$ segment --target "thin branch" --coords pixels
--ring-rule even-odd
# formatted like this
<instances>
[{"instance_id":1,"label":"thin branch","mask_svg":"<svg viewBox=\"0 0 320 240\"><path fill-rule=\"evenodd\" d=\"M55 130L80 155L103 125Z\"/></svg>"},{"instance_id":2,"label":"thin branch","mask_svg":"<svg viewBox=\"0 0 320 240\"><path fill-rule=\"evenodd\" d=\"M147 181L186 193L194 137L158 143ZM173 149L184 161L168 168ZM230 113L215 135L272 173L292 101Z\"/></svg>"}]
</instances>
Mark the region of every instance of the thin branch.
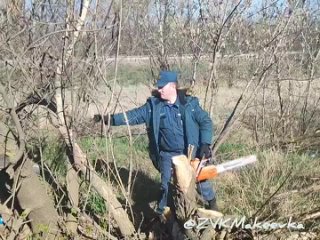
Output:
<instances>
[{"instance_id":1,"label":"thin branch","mask_svg":"<svg viewBox=\"0 0 320 240\"><path fill-rule=\"evenodd\" d=\"M18 133L19 143L19 149L15 156L14 157L9 159L11 164L16 164L23 156L25 152L26 142L25 143L26 138L25 134L23 130L18 116L16 113L15 108L13 104L14 102L11 95L9 95L6 91L4 86L0 82L0 95L1 93L3 99L6 104L12 119L14 123Z\"/></svg>"}]
</instances>

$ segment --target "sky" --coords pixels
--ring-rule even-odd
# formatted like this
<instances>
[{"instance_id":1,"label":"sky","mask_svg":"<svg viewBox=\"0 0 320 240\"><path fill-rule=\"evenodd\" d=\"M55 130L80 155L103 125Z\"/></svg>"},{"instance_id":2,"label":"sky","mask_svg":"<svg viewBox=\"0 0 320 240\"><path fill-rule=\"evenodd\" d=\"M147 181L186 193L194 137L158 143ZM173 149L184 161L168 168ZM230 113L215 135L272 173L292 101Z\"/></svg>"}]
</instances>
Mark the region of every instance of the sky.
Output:
<instances>
[{"instance_id":1,"label":"sky","mask_svg":"<svg viewBox=\"0 0 320 240\"><path fill-rule=\"evenodd\" d=\"M259 12L263 6L264 5L271 2L275 4L281 12L282 9L284 11L288 6L288 2L294 2L297 0L267 0L269 1L261 0L251 0L252 4L248 12L251 14L255 15L255 13ZM40 2L42 1L40 0L25 0L25 7L28 12L32 9L32 3L35 2ZM319 0L306 0L310 5L312 8L316 8L319 9ZM43 0L42 2L60 2L60 4L66 0L57 0L45 1ZM221 0L221 2L228 2L233 0ZM100 2L109 2L109 0L103 0ZM78 5L80 1L81 0L76 0ZM150 2L154 2L156 0L149 0ZM212 1L218 1L216 0L209 0L209 2ZM96 0L90 0L92 3ZM242 2L248 1L246 0L242 0ZM299 0L302 1L304 0Z\"/></svg>"}]
</instances>

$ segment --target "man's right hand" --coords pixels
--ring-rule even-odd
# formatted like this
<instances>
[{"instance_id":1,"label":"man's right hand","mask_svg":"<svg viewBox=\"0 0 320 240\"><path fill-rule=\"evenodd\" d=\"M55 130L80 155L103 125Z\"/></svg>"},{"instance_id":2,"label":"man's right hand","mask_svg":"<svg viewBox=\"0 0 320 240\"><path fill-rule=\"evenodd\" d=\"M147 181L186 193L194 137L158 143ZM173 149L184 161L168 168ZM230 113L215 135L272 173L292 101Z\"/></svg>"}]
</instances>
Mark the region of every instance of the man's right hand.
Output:
<instances>
[{"instance_id":1,"label":"man's right hand","mask_svg":"<svg viewBox=\"0 0 320 240\"><path fill-rule=\"evenodd\" d=\"M111 127L113 124L113 115L107 114L108 115L103 115L103 116L100 114L95 114L93 118L93 121L96 123L100 122L102 119L107 126L109 124L109 120L111 120L110 123Z\"/></svg>"},{"instance_id":2,"label":"man's right hand","mask_svg":"<svg viewBox=\"0 0 320 240\"><path fill-rule=\"evenodd\" d=\"M102 119L102 118L101 114L94 114L93 120L95 121L93 122L97 122L96 123L101 121Z\"/></svg>"}]
</instances>

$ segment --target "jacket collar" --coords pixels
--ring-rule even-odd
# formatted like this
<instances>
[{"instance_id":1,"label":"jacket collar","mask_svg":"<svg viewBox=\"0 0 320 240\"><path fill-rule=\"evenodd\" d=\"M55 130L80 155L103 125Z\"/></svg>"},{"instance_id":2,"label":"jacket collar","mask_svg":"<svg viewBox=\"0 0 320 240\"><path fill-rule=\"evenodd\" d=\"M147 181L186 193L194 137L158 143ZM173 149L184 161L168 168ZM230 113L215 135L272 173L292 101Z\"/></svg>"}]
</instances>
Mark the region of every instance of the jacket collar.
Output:
<instances>
[{"instance_id":1,"label":"jacket collar","mask_svg":"<svg viewBox=\"0 0 320 240\"><path fill-rule=\"evenodd\" d=\"M187 99L186 90L184 89L179 89L177 90L178 98L179 100L181 105L184 105L182 106L186 105L187 101L186 97Z\"/></svg>"},{"instance_id":2,"label":"jacket collar","mask_svg":"<svg viewBox=\"0 0 320 240\"><path fill-rule=\"evenodd\" d=\"M187 104L188 100L187 97L189 96L185 93L187 93L187 89L178 89L177 92L177 96L181 105L183 105L183 106ZM152 91L151 95L157 99L156 103L163 102L160 97L159 92L158 93L157 89L156 89L152 90Z\"/></svg>"}]
</instances>

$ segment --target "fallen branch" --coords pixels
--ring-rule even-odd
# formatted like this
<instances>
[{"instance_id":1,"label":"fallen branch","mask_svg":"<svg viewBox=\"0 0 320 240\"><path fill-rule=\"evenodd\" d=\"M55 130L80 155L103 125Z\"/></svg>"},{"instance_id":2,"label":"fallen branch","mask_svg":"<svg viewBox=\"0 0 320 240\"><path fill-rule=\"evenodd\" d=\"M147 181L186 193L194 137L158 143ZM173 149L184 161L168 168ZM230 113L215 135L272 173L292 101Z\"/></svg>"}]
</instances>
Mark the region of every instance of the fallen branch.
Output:
<instances>
[{"instance_id":1,"label":"fallen branch","mask_svg":"<svg viewBox=\"0 0 320 240\"><path fill-rule=\"evenodd\" d=\"M108 208L119 227L122 234L126 236L131 236L135 234L135 229L126 212L122 207L115 194L113 188L102 179L98 175L94 169L86 164L86 155L82 151L78 144L74 142L73 149L73 155L74 161L76 165L83 174L83 175L89 177L86 179L91 182L92 186L98 193L102 197L103 197L108 207Z\"/></svg>"},{"instance_id":2,"label":"fallen branch","mask_svg":"<svg viewBox=\"0 0 320 240\"><path fill-rule=\"evenodd\" d=\"M315 213L314 213L306 216L303 220L303 221L315 219L320 218L320 211Z\"/></svg>"},{"instance_id":3,"label":"fallen branch","mask_svg":"<svg viewBox=\"0 0 320 240\"><path fill-rule=\"evenodd\" d=\"M70 231L72 234L76 234L77 230L78 222L76 217L74 216L73 211L77 211L79 206L79 188L78 175L74 168L73 169L71 165L69 162L67 166L68 168L67 172L66 181L67 191L72 210L67 215L67 221L66 225L69 233Z\"/></svg>"},{"instance_id":4,"label":"fallen branch","mask_svg":"<svg viewBox=\"0 0 320 240\"><path fill-rule=\"evenodd\" d=\"M56 208L53 201L47 194L46 186L39 179L38 175L34 173L31 160L27 159L21 168L21 176L19 180L20 184L21 184L16 194L17 198L22 209L29 211L28 217L31 221L31 225L33 233L38 233L42 232L47 239L54 239L58 237L60 233L60 228L58 224L59 220L59 216Z\"/></svg>"},{"instance_id":5,"label":"fallen branch","mask_svg":"<svg viewBox=\"0 0 320 240\"><path fill-rule=\"evenodd\" d=\"M92 185L92 186L102 198L104 198L106 204L117 224L121 232L125 236L133 236L135 233L135 229L126 212L122 207L121 203L118 201L116 196L112 187L102 179L99 176L96 172L91 166L87 164L87 156L83 152L78 144L73 140L73 146L67 145L70 153L68 155L70 161L76 169L80 170L83 175L87 177L87 179ZM67 144L69 137L69 136L73 139L72 132L68 132L65 126L60 125L58 129L62 137Z\"/></svg>"},{"instance_id":6,"label":"fallen branch","mask_svg":"<svg viewBox=\"0 0 320 240\"><path fill-rule=\"evenodd\" d=\"M312 185L306 188L297 190L293 190L282 193L275 196L276 199L281 198L287 197L288 196L292 194L305 194L303 195L317 192L320 192L320 185Z\"/></svg>"}]
</instances>

